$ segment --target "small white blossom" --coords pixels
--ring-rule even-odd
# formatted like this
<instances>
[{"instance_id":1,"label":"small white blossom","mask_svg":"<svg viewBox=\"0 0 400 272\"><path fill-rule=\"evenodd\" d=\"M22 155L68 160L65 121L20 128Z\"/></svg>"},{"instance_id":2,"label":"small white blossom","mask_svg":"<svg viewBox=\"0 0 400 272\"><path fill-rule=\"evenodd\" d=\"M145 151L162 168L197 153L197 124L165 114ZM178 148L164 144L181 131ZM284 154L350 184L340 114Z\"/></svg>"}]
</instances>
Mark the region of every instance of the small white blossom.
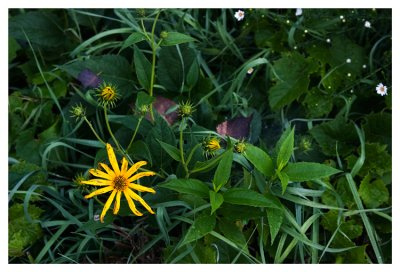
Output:
<instances>
[{"instance_id":1,"label":"small white blossom","mask_svg":"<svg viewBox=\"0 0 400 272\"><path fill-rule=\"evenodd\" d=\"M385 86L381 83L379 83L376 88L377 95L378 94L380 94L382 96L387 95L387 87Z\"/></svg>"},{"instance_id":2,"label":"small white blossom","mask_svg":"<svg viewBox=\"0 0 400 272\"><path fill-rule=\"evenodd\" d=\"M367 65L365 64L361 67L364 69L368 68L367 67Z\"/></svg>"},{"instance_id":3,"label":"small white blossom","mask_svg":"<svg viewBox=\"0 0 400 272\"><path fill-rule=\"evenodd\" d=\"M295 14L297 16L301 16L302 14L302 9L301 8L297 8Z\"/></svg>"},{"instance_id":4,"label":"small white blossom","mask_svg":"<svg viewBox=\"0 0 400 272\"><path fill-rule=\"evenodd\" d=\"M331 43L331 39L327 38L326 41L327 43Z\"/></svg>"},{"instance_id":5,"label":"small white blossom","mask_svg":"<svg viewBox=\"0 0 400 272\"><path fill-rule=\"evenodd\" d=\"M289 24L290 24L290 20L287 20L286 23Z\"/></svg>"},{"instance_id":6,"label":"small white blossom","mask_svg":"<svg viewBox=\"0 0 400 272\"><path fill-rule=\"evenodd\" d=\"M344 19L341 21L344 23L347 21Z\"/></svg>"},{"instance_id":7,"label":"small white blossom","mask_svg":"<svg viewBox=\"0 0 400 272\"><path fill-rule=\"evenodd\" d=\"M371 28L371 23L369 21L365 21L364 27L365 26L367 28Z\"/></svg>"},{"instance_id":8,"label":"small white blossom","mask_svg":"<svg viewBox=\"0 0 400 272\"><path fill-rule=\"evenodd\" d=\"M235 11L234 17L239 21L243 20L244 19L244 15L245 15L244 11L240 10L239 9L236 13Z\"/></svg>"},{"instance_id":9,"label":"small white blossom","mask_svg":"<svg viewBox=\"0 0 400 272\"><path fill-rule=\"evenodd\" d=\"M344 18L344 16L342 15L340 15L340 19L343 20Z\"/></svg>"},{"instance_id":10,"label":"small white blossom","mask_svg":"<svg viewBox=\"0 0 400 272\"><path fill-rule=\"evenodd\" d=\"M250 67L252 68L250 68L247 70L247 74L250 75L253 73L254 69L255 68Z\"/></svg>"},{"instance_id":11,"label":"small white blossom","mask_svg":"<svg viewBox=\"0 0 400 272\"><path fill-rule=\"evenodd\" d=\"M94 221L99 221L100 216L97 214L93 216L95 217L94 218L93 217Z\"/></svg>"},{"instance_id":12,"label":"small white blossom","mask_svg":"<svg viewBox=\"0 0 400 272\"><path fill-rule=\"evenodd\" d=\"M351 77L351 73L348 73L347 76L350 77Z\"/></svg>"},{"instance_id":13,"label":"small white blossom","mask_svg":"<svg viewBox=\"0 0 400 272\"><path fill-rule=\"evenodd\" d=\"M347 60L346 58L346 63L351 63L351 59L349 57Z\"/></svg>"}]
</instances>

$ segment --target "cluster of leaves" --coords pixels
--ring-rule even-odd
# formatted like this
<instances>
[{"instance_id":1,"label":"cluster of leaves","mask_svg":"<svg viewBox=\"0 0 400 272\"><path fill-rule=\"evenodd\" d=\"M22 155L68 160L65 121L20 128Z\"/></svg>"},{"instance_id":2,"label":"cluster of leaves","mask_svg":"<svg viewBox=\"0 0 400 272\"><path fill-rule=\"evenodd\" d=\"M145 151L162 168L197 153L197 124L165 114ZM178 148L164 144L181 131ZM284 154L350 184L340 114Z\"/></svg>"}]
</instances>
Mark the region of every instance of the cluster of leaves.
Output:
<instances>
[{"instance_id":1,"label":"cluster of leaves","mask_svg":"<svg viewBox=\"0 0 400 272\"><path fill-rule=\"evenodd\" d=\"M245 9L245 19L236 22L233 9L105 10L9 10L9 262L64 263L78 262L176 263L391 263L391 10L304 10L299 17L291 10ZM157 214L134 217L123 200L118 215L107 214L103 224L95 219L102 209L103 197L88 201L82 196L92 190L78 181L88 177L87 170L107 161L104 141L118 147L117 157L127 156L131 161L145 160L157 176L144 178L139 182L156 190L156 195L142 195ZM117 86L119 97L115 108L103 109L96 100L95 89L101 81ZM389 96L382 97L376 94L375 87L380 81L389 87ZM218 149L201 151L211 136L218 140ZM69 116L76 104L85 108L84 117ZM364 27L366 19L373 27Z\"/></svg>"}]
</instances>

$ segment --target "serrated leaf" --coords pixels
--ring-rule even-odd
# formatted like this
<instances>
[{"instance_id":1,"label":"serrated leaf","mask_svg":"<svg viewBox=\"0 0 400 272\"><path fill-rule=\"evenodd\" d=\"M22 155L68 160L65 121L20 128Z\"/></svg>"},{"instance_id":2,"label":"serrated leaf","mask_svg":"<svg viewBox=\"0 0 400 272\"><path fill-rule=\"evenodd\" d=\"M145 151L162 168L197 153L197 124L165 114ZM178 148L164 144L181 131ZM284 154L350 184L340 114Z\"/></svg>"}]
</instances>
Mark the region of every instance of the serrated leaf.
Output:
<instances>
[{"instance_id":1,"label":"serrated leaf","mask_svg":"<svg viewBox=\"0 0 400 272\"><path fill-rule=\"evenodd\" d=\"M211 214L212 214L220 207L224 200L223 196L220 193L213 191L210 190L209 193L211 209Z\"/></svg>"},{"instance_id":2,"label":"serrated leaf","mask_svg":"<svg viewBox=\"0 0 400 272\"><path fill-rule=\"evenodd\" d=\"M220 160L213 179L214 190L217 191L224 185L228 182L230 175L232 166L233 158L233 151L231 148L224 153L223 152L222 156L221 160Z\"/></svg>"},{"instance_id":3,"label":"serrated leaf","mask_svg":"<svg viewBox=\"0 0 400 272\"><path fill-rule=\"evenodd\" d=\"M274 63L273 67L275 74L280 78L277 78L277 83L269 89L269 104L273 110L278 110L284 106L289 104L301 96L305 92L307 91L310 80L309 79L310 74L314 72L318 66L312 58L305 58L297 52L293 53L288 53Z\"/></svg>"},{"instance_id":4,"label":"serrated leaf","mask_svg":"<svg viewBox=\"0 0 400 272\"><path fill-rule=\"evenodd\" d=\"M278 171L282 170L284 166L288 163L289 159L290 159L294 149L294 127L283 141L280 147L279 152L277 157L277 161Z\"/></svg>"},{"instance_id":5,"label":"serrated leaf","mask_svg":"<svg viewBox=\"0 0 400 272\"><path fill-rule=\"evenodd\" d=\"M268 177L272 175L273 173L273 164L272 160L268 154L266 152L259 148L250 144L246 144L246 148L244 153L244 157L252 163L256 169L266 176Z\"/></svg>"},{"instance_id":6,"label":"serrated leaf","mask_svg":"<svg viewBox=\"0 0 400 272\"><path fill-rule=\"evenodd\" d=\"M377 179L371 182L371 178L368 174L361 182L358 192L366 207L370 209L378 208L385 203L387 203L389 199L389 192L382 179Z\"/></svg>"},{"instance_id":7,"label":"serrated leaf","mask_svg":"<svg viewBox=\"0 0 400 272\"><path fill-rule=\"evenodd\" d=\"M194 38L185 34L180 33L176 32L168 32L168 34L166 38L162 40L161 45L162 46L170 46L188 42L197 41Z\"/></svg>"},{"instance_id":8,"label":"serrated leaf","mask_svg":"<svg viewBox=\"0 0 400 272\"><path fill-rule=\"evenodd\" d=\"M207 214L208 213L204 213L197 216L194 221L190 228L188 230L180 245L181 246L185 245L186 244L197 240L201 238L210 232L215 228L216 223L216 219L215 214L211 215Z\"/></svg>"},{"instance_id":9,"label":"serrated leaf","mask_svg":"<svg viewBox=\"0 0 400 272\"><path fill-rule=\"evenodd\" d=\"M290 163L281 171L289 176L289 180L294 181L308 181L321 178L330 176L337 173L342 172L339 170L334 168L327 165L317 163L307 162L300 162L296 163Z\"/></svg>"},{"instance_id":10,"label":"serrated leaf","mask_svg":"<svg viewBox=\"0 0 400 272\"><path fill-rule=\"evenodd\" d=\"M284 215L281 209L273 209L267 208L267 215L268 223L270 231L271 237L271 244L273 244L275 238L279 231L283 221Z\"/></svg>"},{"instance_id":11,"label":"serrated leaf","mask_svg":"<svg viewBox=\"0 0 400 272\"><path fill-rule=\"evenodd\" d=\"M203 182L199 180L195 179L173 179L163 183L160 183L158 186L176 191L180 193L182 193L196 195L203 198L207 198L209 195L209 189L207 185Z\"/></svg>"},{"instance_id":12,"label":"serrated leaf","mask_svg":"<svg viewBox=\"0 0 400 272\"><path fill-rule=\"evenodd\" d=\"M138 80L140 84L144 89L148 91L150 89L151 79L151 72L152 66L151 64L144 55L140 49L135 46L134 51L134 61L136 73Z\"/></svg>"},{"instance_id":13,"label":"serrated leaf","mask_svg":"<svg viewBox=\"0 0 400 272\"><path fill-rule=\"evenodd\" d=\"M259 193L249 189L239 188L233 188L228 190L223 194L224 202L232 204L244 205L256 207L262 207L279 208L279 206L274 199L265 196Z\"/></svg>"}]
</instances>

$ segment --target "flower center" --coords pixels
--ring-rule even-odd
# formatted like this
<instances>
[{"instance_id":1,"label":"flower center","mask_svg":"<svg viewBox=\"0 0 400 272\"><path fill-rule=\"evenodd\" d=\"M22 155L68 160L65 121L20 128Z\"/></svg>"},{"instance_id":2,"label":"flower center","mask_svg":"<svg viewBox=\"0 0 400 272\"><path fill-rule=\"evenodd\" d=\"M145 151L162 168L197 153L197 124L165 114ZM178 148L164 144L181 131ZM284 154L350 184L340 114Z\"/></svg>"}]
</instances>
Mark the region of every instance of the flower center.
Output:
<instances>
[{"instance_id":1,"label":"flower center","mask_svg":"<svg viewBox=\"0 0 400 272\"><path fill-rule=\"evenodd\" d=\"M109 101L114 99L112 98L114 98L116 94L114 90L110 87L108 86L106 87L102 90L101 95L102 96L104 100Z\"/></svg>"},{"instance_id":2,"label":"flower center","mask_svg":"<svg viewBox=\"0 0 400 272\"><path fill-rule=\"evenodd\" d=\"M124 191L126 188L128 184L127 183L127 179L125 177L121 176L116 176L113 181L113 186L116 190L120 191Z\"/></svg>"},{"instance_id":3,"label":"flower center","mask_svg":"<svg viewBox=\"0 0 400 272\"><path fill-rule=\"evenodd\" d=\"M379 89L381 93L382 92L383 94L384 90L384 87L382 85Z\"/></svg>"}]
</instances>

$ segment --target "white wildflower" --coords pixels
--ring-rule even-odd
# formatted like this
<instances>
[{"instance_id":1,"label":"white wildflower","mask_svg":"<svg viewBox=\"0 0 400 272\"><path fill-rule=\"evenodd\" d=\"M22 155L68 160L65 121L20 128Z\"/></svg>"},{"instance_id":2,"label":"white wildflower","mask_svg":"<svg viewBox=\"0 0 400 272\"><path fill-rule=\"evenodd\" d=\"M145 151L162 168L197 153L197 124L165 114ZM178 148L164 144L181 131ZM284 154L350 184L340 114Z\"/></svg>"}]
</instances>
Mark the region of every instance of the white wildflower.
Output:
<instances>
[{"instance_id":1,"label":"white wildflower","mask_svg":"<svg viewBox=\"0 0 400 272\"><path fill-rule=\"evenodd\" d=\"M302 9L301 8L297 8L295 14L297 16L301 16L302 14Z\"/></svg>"},{"instance_id":2,"label":"white wildflower","mask_svg":"<svg viewBox=\"0 0 400 272\"><path fill-rule=\"evenodd\" d=\"M376 88L377 95L378 94L380 94L382 96L387 95L387 87L381 83L379 83Z\"/></svg>"},{"instance_id":3,"label":"white wildflower","mask_svg":"<svg viewBox=\"0 0 400 272\"><path fill-rule=\"evenodd\" d=\"M244 19L244 15L245 15L244 11L240 10L239 9L236 13L235 11L234 17L239 21L243 20Z\"/></svg>"}]
</instances>

